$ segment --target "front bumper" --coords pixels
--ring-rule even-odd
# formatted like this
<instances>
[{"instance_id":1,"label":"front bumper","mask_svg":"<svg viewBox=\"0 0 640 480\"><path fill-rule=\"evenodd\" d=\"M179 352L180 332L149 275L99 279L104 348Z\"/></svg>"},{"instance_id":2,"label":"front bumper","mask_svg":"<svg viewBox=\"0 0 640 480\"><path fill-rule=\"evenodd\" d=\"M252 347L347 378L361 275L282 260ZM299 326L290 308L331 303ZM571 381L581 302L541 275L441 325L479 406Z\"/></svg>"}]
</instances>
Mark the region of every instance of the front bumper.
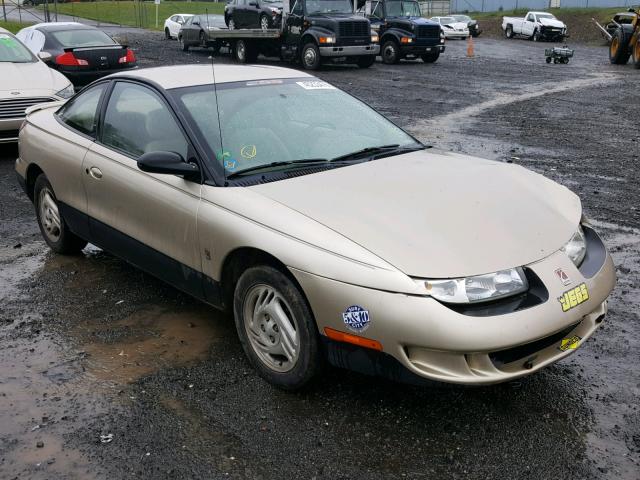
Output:
<instances>
[{"instance_id":1,"label":"front bumper","mask_svg":"<svg viewBox=\"0 0 640 480\"><path fill-rule=\"evenodd\" d=\"M346 46L335 46L319 47L320 55L324 57L363 56L374 55L378 55L381 47L377 44L370 44L368 45Z\"/></svg>"},{"instance_id":2,"label":"front bumper","mask_svg":"<svg viewBox=\"0 0 640 480\"><path fill-rule=\"evenodd\" d=\"M456 38L466 38L470 35L469 31L464 32L458 31L444 31L445 37L445 38L449 39Z\"/></svg>"},{"instance_id":3,"label":"front bumper","mask_svg":"<svg viewBox=\"0 0 640 480\"><path fill-rule=\"evenodd\" d=\"M438 44L429 46L421 45L400 45L400 52L403 56L406 55L420 55L437 51L441 53L445 51L445 44Z\"/></svg>"},{"instance_id":4,"label":"front bumper","mask_svg":"<svg viewBox=\"0 0 640 480\"><path fill-rule=\"evenodd\" d=\"M291 270L307 295L321 334L325 327L348 333L342 315L349 306L358 305L369 312L370 321L366 330L358 335L380 342L384 351L415 376L442 382L475 385L499 383L527 375L571 354L590 337L602 321L607 310L606 300L615 285L615 269L610 255L605 250L604 259L599 269L587 279L563 252L558 252L543 260L527 266L542 282L548 291L548 299L538 305L508 313L489 316L472 316L459 313L431 298L379 291L343 283L296 270ZM565 292L583 283L587 285L590 299L563 313L559 300ZM561 267L573 281L565 287L555 272ZM563 339L579 337L572 348L560 349Z\"/></svg>"}]
</instances>

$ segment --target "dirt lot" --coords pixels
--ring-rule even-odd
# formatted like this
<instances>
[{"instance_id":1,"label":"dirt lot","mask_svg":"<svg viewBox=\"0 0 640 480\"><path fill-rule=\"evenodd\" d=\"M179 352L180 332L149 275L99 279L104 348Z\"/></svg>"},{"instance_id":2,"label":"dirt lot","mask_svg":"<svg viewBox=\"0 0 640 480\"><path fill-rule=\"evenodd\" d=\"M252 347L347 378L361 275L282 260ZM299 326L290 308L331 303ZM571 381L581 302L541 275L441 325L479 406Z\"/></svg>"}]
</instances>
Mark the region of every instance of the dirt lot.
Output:
<instances>
[{"instance_id":1,"label":"dirt lot","mask_svg":"<svg viewBox=\"0 0 640 480\"><path fill-rule=\"evenodd\" d=\"M307 392L292 395L271 388L256 376L243 357L231 320L96 248L88 248L82 257L59 257L48 252L40 238L32 207L15 182L12 162L17 150L3 148L0 163L0 449L0 478L68 479L173 478L532 478L639 479L640 475L639 347L640 249L639 177L640 137L637 114L630 107L640 104L640 71L609 66L604 48L578 47L570 65L545 65L543 47L526 41L477 39L475 59L467 59L465 42L449 42L447 52L437 64L376 65L365 71L347 67L326 68L318 75L365 100L428 143L443 148L523 165L567 185L582 197L585 210L612 250L619 278L604 325L576 355L523 381L487 388L415 388L332 369ZM209 62L207 52L179 53L176 42L164 42L158 34L128 32L127 39L145 65ZM113 434L111 442L101 444L100 435Z\"/></svg>"}]
</instances>

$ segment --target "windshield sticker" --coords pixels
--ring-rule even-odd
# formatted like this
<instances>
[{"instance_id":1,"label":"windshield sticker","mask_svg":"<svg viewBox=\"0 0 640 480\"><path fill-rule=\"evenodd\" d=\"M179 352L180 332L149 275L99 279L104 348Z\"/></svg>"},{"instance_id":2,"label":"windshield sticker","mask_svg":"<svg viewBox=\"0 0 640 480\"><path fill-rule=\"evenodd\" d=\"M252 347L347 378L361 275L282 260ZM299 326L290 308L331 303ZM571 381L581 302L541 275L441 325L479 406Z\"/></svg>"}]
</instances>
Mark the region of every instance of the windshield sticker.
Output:
<instances>
[{"instance_id":1,"label":"windshield sticker","mask_svg":"<svg viewBox=\"0 0 640 480\"><path fill-rule=\"evenodd\" d=\"M272 80L267 80L249 81L244 84L247 86L254 86L265 85L282 84L283 82L284 81L278 79L274 79Z\"/></svg>"},{"instance_id":2,"label":"windshield sticker","mask_svg":"<svg viewBox=\"0 0 640 480\"><path fill-rule=\"evenodd\" d=\"M229 171L233 171L237 168L238 162L234 159L225 159L224 161L224 165L225 169Z\"/></svg>"},{"instance_id":3,"label":"windshield sticker","mask_svg":"<svg viewBox=\"0 0 640 480\"><path fill-rule=\"evenodd\" d=\"M303 88L309 90L316 90L320 89L329 90L334 90L335 87L323 81L319 80L313 81L301 81L295 83Z\"/></svg>"},{"instance_id":4,"label":"windshield sticker","mask_svg":"<svg viewBox=\"0 0 640 480\"><path fill-rule=\"evenodd\" d=\"M244 159L248 159L248 160L252 159L256 156L257 152L256 147L255 145L246 145L241 148L240 153L240 154Z\"/></svg>"},{"instance_id":5,"label":"windshield sticker","mask_svg":"<svg viewBox=\"0 0 640 480\"><path fill-rule=\"evenodd\" d=\"M351 330L355 332L363 332L370 326L370 318L369 311L357 305L349 306L342 315L345 325Z\"/></svg>"}]
</instances>

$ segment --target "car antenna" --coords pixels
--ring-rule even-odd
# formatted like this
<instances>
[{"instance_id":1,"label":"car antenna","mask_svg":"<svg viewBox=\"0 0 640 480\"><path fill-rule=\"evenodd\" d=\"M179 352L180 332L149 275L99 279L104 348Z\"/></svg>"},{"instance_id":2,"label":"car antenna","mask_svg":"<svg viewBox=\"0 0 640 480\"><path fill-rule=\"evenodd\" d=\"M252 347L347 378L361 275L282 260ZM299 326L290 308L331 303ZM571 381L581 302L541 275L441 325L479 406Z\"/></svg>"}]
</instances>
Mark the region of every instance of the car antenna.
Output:
<instances>
[{"instance_id":1,"label":"car antenna","mask_svg":"<svg viewBox=\"0 0 640 480\"><path fill-rule=\"evenodd\" d=\"M217 89L217 84L215 74L215 69L214 54L212 53L209 58L211 59L212 74L213 80L213 85L216 109L216 113L218 122L218 127L220 139L220 155L222 162L223 174L225 178L225 182L224 186L229 186L226 177L226 171L224 163L225 158L224 151L221 128L220 116L218 100ZM210 27L209 23L209 19L208 8L206 8L205 11L207 31L206 34L205 46L208 47L208 42ZM213 155L217 157L215 150Z\"/></svg>"}]
</instances>

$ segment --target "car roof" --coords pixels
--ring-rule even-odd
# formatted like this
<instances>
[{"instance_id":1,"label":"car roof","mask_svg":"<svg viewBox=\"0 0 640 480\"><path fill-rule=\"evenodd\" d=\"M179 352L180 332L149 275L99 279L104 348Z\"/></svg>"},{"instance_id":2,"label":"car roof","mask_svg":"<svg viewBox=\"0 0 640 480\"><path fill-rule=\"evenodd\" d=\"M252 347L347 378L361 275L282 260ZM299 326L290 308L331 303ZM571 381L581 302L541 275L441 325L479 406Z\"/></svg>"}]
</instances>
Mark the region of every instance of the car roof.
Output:
<instances>
[{"instance_id":1,"label":"car roof","mask_svg":"<svg viewBox=\"0 0 640 480\"><path fill-rule=\"evenodd\" d=\"M51 22L49 23L40 23L27 28L37 29L43 31L52 32L57 31L80 30L87 30L85 29L97 30L95 27L76 22Z\"/></svg>"},{"instance_id":2,"label":"car roof","mask_svg":"<svg viewBox=\"0 0 640 480\"><path fill-rule=\"evenodd\" d=\"M176 65L170 66L147 68L132 70L125 73L112 75L107 78L131 78L150 81L154 82L166 90L170 89L193 86L213 84L213 73L211 65ZM249 65L217 64L215 68L215 79L217 84L241 81L267 80L271 79L315 77L297 70L287 68L265 65Z\"/></svg>"},{"instance_id":3,"label":"car roof","mask_svg":"<svg viewBox=\"0 0 640 480\"><path fill-rule=\"evenodd\" d=\"M545 14L554 16L553 14L549 12L537 11L531 11L528 13L536 15L541 14Z\"/></svg>"},{"instance_id":4,"label":"car roof","mask_svg":"<svg viewBox=\"0 0 640 480\"><path fill-rule=\"evenodd\" d=\"M8 34L13 35L11 32L1 27L0 28L0 33L4 33Z\"/></svg>"}]
</instances>

